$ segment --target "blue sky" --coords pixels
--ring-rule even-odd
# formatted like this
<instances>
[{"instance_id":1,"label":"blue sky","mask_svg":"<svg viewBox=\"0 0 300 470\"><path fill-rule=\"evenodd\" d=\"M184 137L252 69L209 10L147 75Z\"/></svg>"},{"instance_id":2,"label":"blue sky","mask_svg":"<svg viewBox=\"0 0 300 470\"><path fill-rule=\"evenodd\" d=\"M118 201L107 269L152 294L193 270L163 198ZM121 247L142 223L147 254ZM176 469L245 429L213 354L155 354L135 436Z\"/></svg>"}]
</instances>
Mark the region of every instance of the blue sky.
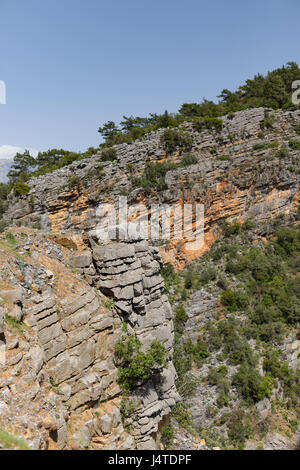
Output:
<instances>
[{"instance_id":1,"label":"blue sky","mask_svg":"<svg viewBox=\"0 0 300 470\"><path fill-rule=\"evenodd\" d=\"M176 111L182 103L200 101L203 97L214 99L223 88L235 89L247 79L257 73L264 73L291 60L300 62L299 20L300 0L209 0L50 0L0 0L0 79L7 83L7 105L0 105L0 157L4 145L6 155L11 146L43 150L60 147L77 151L100 144L101 138L96 129L107 120L119 121L123 115L146 115L151 112Z\"/></svg>"}]
</instances>

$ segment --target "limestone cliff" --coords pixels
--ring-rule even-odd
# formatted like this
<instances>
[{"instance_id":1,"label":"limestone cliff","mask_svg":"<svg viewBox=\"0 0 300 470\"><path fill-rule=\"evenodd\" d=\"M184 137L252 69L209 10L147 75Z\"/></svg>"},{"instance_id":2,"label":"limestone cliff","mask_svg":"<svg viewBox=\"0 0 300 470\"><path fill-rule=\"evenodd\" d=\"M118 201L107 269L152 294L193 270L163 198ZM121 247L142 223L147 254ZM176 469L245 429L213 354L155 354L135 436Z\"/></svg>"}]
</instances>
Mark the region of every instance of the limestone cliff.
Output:
<instances>
[{"instance_id":1,"label":"limestone cliff","mask_svg":"<svg viewBox=\"0 0 300 470\"><path fill-rule=\"evenodd\" d=\"M186 239L166 243L160 249L165 260L178 263L181 267L207 250L219 236L221 224L226 220L251 218L257 220L271 219L280 213L288 213L296 206L298 199L298 151L291 148L288 156L281 158L278 151L282 145L288 147L290 139L297 139L296 126L299 122L299 111L290 112L274 111L272 126L262 130L266 110L259 108L242 111L223 117L223 129L219 133L213 130L195 131L190 123L183 124L183 128L193 139L191 152L196 162L186 166L179 151L168 154L162 142L163 129L150 133L142 139L131 144L123 144L115 147L117 156L114 162L100 162L100 153L51 173L28 181L31 188L29 195L18 200L12 199L6 217L16 224L42 227L54 231L69 230L86 233L97 225L96 209L102 202L116 202L118 195L127 195L128 204L145 203L147 210L153 202L170 204L201 203L205 205L205 244L200 252L186 250ZM178 165L165 174L166 190L160 191L155 189L147 195L135 178L142 175L148 162L172 162ZM72 178L75 174L80 179L72 186Z\"/></svg>"},{"instance_id":2,"label":"limestone cliff","mask_svg":"<svg viewBox=\"0 0 300 470\"><path fill-rule=\"evenodd\" d=\"M99 245L93 239L93 246L78 252L60 245L30 230L22 231L14 230L3 235L0 241L1 352L0 405L0 444L5 445L1 432L8 432L14 444L17 435L26 438L22 445L35 449L76 449L81 448L108 449L156 449L159 445L159 429L164 417L168 416L178 397L174 383L175 373L172 361L173 343L172 311L164 291L164 284L160 275L161 260L157 249L149 247L148 243ZM123 321L128 323L129 332L135 332L145 350L153 338L160 338L168 352L167 365L153 370L150 379L138 385L131 398L136 404L134 411L126 419L122 419L122 392L117 382L118 370L115 360L114 346L121 336ZM132 425L130 434L123 428Z\"/></svg>"}]
</instances>

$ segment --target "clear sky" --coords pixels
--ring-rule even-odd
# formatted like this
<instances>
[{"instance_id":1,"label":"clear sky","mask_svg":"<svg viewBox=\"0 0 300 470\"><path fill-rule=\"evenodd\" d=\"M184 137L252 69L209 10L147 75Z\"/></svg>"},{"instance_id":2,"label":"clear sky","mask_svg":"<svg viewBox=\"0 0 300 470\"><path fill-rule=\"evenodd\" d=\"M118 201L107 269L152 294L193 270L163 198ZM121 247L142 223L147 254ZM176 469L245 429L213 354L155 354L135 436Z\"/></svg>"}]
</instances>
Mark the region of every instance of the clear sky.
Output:
<instances>
[{"instance_id":1,"label":"clear sky","mask_svg":"<svg viewBox=\"0 0 300 470\"><path fill-rule=\"evenodd\" d=\"M60 147L77 151L100 144L101 136L97 132L98 127L108 120L120 121L123 115L146 115L151 112L176 111L182 103L199 101L204 97L214 100L223 88L234 89L256 73L264 73L291 60L300 62L299 20L300 0L119 0L0 0L0 80L5 81L7 88L7 105L0 105L0 151L3 145L6 153L11 146L41 150Z\"/></svg>"}]
</instances>

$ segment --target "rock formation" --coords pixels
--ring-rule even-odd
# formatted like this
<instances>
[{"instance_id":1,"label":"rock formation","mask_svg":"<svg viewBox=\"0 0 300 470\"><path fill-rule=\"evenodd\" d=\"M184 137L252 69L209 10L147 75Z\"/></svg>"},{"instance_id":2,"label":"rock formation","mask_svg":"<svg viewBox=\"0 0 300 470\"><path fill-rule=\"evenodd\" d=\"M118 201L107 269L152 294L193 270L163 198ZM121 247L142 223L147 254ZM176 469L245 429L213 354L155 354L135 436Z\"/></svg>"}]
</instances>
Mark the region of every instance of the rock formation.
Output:
<instances>
[{"instance_id":1,"label":"rock formation","mask_svg":"<svg viewBox=\"0 0 300 470\"><path fill-rule=\"evenodd\" d=\"M172 361L173 341L173 327L171 307L164 292L164 283L160 276L161 260L157 249L150 247L146 242L100 245L93 239L93 247L77 252L60 246L33 233L23 241L16 230L14 239L16 246L8 259L2 260L1 281L5 289L0 286L1 310L0 335L5 344L6 358L1 364L0 397L1 428L24 436L24 428L30 448L85 448L154 449L159 446L158 431L163 418L168 416L178 397L175 386L175 372ZM168 352L168 367L155 370L149 380L137 387L131 399L137 402L136 410L126 421L126 426L131 425L132 433L128 434L124 428L120 413L122 393L117 381L118 371L114 356L114 346L122 334L122 324L127 321L129 329L137 335L145 350L155 337L161 340ZM5 326L3 319L5 314L7 321Z\"/></svg>"},{"instance_id":2,"label":"rock formation","mask_svg":"<svg viewBox=\"0 0 300 470\"><path fill-rule=\"evenodd\" d=\"M223 116L223 130L219 132L205 130L200 133L194 130L191 123L184 124L183 129L189 133L193 140L191 152L198 162L187 166L181 165L182 155L178 151L168 155L162 142L163 129L148 134L140 140L133 143L115 146L118 158L112 162L101 162L101 153L40 177L31 179L28 183L31 188L29 195L18 200L12 199L6 218L11 219L17 224L35 226L54 231L68 230L87 233L98 225L97 208L99 204L110 202L115 203L120 195L127 195L129 205L144 202L148 210L152 203L180 204L187 203L204 203L205 217L205 244L201 252L185 250L186 240L176 240L160 248L164 259L176 263L181 267L207 250L219 238L221 224L226 220L253 218L257 220L271 219L280 213L288 213L298 202L298 166L297 151L291 149L288 157L281 159L277 152L283 145L288 147L289 139L297 139L295 127L299 122L299 111L275 112L272 127L266 130L261 129L266 110L259 108L237 112L232 116ZM168 171L165 178L168 189L161 191L155 190L146 196L144 191L136 181L136 177L141 176L149 162L161 162L164 161L177 163L177 167ZM73 187L71 183L73 174L80 178L80 185Z\"/></svg>"}]
</instances>

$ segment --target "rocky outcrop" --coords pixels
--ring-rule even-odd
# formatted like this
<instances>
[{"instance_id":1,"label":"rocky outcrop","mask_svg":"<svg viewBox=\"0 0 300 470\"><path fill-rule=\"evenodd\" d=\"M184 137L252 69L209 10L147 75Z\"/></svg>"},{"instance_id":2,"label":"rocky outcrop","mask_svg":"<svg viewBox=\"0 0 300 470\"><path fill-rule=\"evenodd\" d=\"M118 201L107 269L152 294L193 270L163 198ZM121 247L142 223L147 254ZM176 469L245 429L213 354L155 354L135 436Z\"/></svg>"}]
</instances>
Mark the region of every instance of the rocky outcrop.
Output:
<instances>
[{"instance_id":1,"label":"rocky outcrop","mask_svg":"<svg viewBox=\"0 0 300 470\"><path fill-rule=\"evenodd\" d=\"M257 220L266 220L275 217L280 213L288 213L296 206L298 199L298 150L290 150L288 158L281 158L276 154L282 145L288 146L289 139L298 139L295 127L299 122L299 111L290 112L275 111L273 127L262 131L261 126L266 111L260 108L237 112L233 115L223 117L223 129L220 133L206 130L200 133L193 130L191 123L184 124L183 128L192 135L193 143L191 153L196 159L196 163L185 166L181 164L182 156L178 151L167 155L161 140L163 129L150 133L142 139L131 144L116 145L117 159L113 162L100 162L100 153L51 173L29 181L31 190L28 196L18 200L12 199L6 217L13 219L16 224L29 225L54 230L71 230L87 232L95 227L99 221L96 210L100 203L115 203L120 195L127 195L129 205L143 203L148 211L152 203L182 204L187 203L203 203L205 210L205 243L200 251L188 251L186 245L188 237L165 244L160 249L165 260L178 263L180 267L198 257L211 246L220 235L220 225L226 220L251 218ZM148 162L170 161L179 165L167 172L166 179L167 189L161 192L155 188L146 198L143 188L136 183L136 177L141 176ZM80 178L81 184L73 189L70 183L73 174ZM144 208L139 217L145 217Z\"/></svg>"},{"instance_id":2,"label":"rocky outcrop","mask_svg":"<svg viewBox=\"0 0 300 470\"><path fill-rule=\"evenodd\" d=\"M178 397L175 385L175 372L172 361L173 347L173 332L172 311L164 291L164 284L160 275L161 261L158 250L145 243L125 243L101 245L93 238L91 248L75 252L65 247L60 247L48 239L44 239L33 233L24 242L15 230L16 253L1 261L0 294L3 304L0 313L0 330L5 346L5 361L1 362L0 399L0 429L7 429L17 435L26 436L31 448L66 449L88 448L129 449L154 449L159 446L158 431L163 418L168 416ZM123 322L128 323L129 331L136 334L145 351L153 339L160 339L168 352L167 367L159 367L146 382L138 385L129 400L136 401L135 409L125 423L121 416L122 392L118 384L118 368L115 361L114 346L122 335ZM124 425L131 427L131 435L125 430ZM1 290L1 282L6 282L6 288ZM28 245L31 249L30 254L25 252ZM21 274L26 271L27 279ZM17 259L23 255L24 260Z\"/></svg>"}]
</instances>

